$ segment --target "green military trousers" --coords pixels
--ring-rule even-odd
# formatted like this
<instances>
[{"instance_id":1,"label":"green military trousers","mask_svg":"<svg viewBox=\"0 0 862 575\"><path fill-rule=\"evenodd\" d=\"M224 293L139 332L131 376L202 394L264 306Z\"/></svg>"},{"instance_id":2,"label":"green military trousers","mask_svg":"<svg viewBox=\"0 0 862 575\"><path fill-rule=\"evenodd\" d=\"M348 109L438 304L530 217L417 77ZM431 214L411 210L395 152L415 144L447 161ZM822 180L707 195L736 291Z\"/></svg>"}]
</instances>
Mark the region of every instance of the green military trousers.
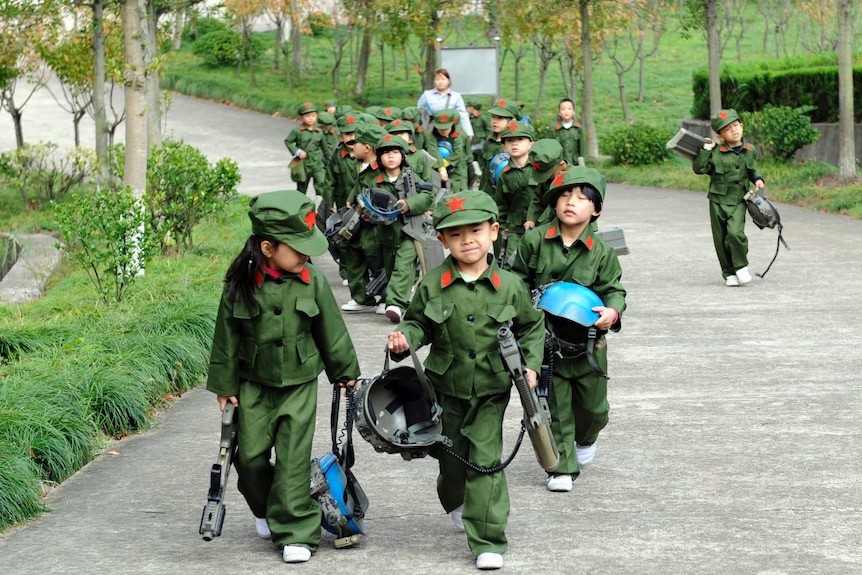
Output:
<instances>
[{"instance_id":1,"label":"green military trousers","mask_svg":"<svg viewBox=\"0 0 862 575\"><path fill-rule=\"evenodd\" d=\"M286 545L301 545L315 551L320 543L321 513L318 503L312 499L310 489L311 474L310 467L312 440L316 414L317 384L316 380L299 385L282 388L273 388L247 382L241 382L239 395L237 452L235 462L238 478L238 488L256 517L266 517L272 536L273 543L280 547ZM270 462L273 446L275 450L275 463Z\"/></svg>"},{"instance_id":2,"label":"green military trousers","mask_svg":"<svg viewBox=\"0 0 862 575\"><path fill-rule=\"evenodd\" d=\"M736 270L747 266L748 240L744 232L746 208L745 203L741 202L734 205L724 205L710 200L709 205L711 227L715 250L721 267L723 278L735 274Z\"/></svg>"},{"instance_id":3,"label":"green military trousers","mask_svg":"<svg viewBox=\"0 0 862 575\"><path fill-rule=\"evenodd\" d=\"M483 474L468 468L464 463L447 453L440 453L439 458L439 474L437 484L438 497L444 509L448 513L463 504L463 521L470 549L475 557L484 552L504 553L508 546L505 531L508 519L510 504L506 478L503 471L490 474ZM502 422L510 397L509 393L466 400L438 393L437 397L443 410L442 423L442 433L453 441L452 450L478 466L493 467L501 462L503 444L502 433Z\"/></svg>"},{"instance_id":4,"label":"green military trousers","mask_svg":"<svg viewBox=\"0 0 862 575\"><path fill-rule=\"evenodd\" d=\"M417 254L414 240L402 234L401 240L397 246L381 245L380 251L388 278L386 297L386 304L399 307L403 315L409 304L413 286L418 278L416 262Z\"/></svg>"},{"instance_id":5,"label":"green military trousers","mask_svg":"<svg viewBox=\"0 0 862 575\"><path fill-rule=\"evenodd\" d=\"M359 304L375 305L377 301L366 293L369 280L370 261L374 260L377 256L377 230L375 226L364 222L359 225L358 238L355 234L350 240L342 242L339 247L345 278L348 282L351 298Z\"/></svg>"},{"instance_id":6,"label":"green military trousers","mask_svg":"<svg viewBox=\"0 0 862 575\"><path fill-rule=\"evenodd\" d=\"M306 169L308 180L293 182L296 184L297 190L306 195L310 181L313 179L314 183L315 193L328 201L331 201L331 185L327 178L326 169L322 163L309 163L306 159Z\"/></svg>"},{"instance_id":7,"label":"green military trousers","mask_svg":"<svg viewBox=\"0 0 862 575\"><path fill-rule=\"evenodd\" d=\"M552 420L552 433L560 454L560 463L554 474L570 474L575 478L579 473L575 444L590 445L596 441L599 433L609 422L609 406L607 398L607 379L595 373L584 356L562 359L555 355L553 377L549 404ZM607 373L607 349L605 340L601 339L597 344L595 355L596 362L603 371Z\"/></svg>"}]
</instances>

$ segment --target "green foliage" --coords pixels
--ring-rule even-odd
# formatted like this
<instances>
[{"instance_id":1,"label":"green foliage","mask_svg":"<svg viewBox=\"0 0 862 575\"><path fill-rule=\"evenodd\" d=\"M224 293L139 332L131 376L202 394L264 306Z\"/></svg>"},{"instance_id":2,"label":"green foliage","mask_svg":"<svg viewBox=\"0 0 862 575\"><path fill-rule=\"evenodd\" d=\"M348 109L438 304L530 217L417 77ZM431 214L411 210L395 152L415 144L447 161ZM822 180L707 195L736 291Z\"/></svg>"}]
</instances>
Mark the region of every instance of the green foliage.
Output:
<instances>
[{"instance_id":1,"label":"green foliage","mask_svg":"<svg viewBox=\"0 0 862 575\"><path fill-rule=\"evenodd\" d=\"M792 159L797 150L816 141L819 137L819 132L811 127L811 120L806 114L812 110L812 106L803 106L795 108L767 105L763 110L745 115L745 132L751 136L767 157L786 162Z\"/></svg>"},{"instance_id":2,"label":"green foliage","mask_svg":"<svg viewBox=\"0 0 862 575\"><path fill-rule=\"evenodd\" d=\"M212 166L202 152L192 146L179 141L165 140L160 148L154 150L148 160L146 203L149 227L154 237L159 243L162 253L183 253L193 247L193 229L205 218L222 210L228 201L237 195L236 187L240 180L238 165L230 159L222 158Z\"/></svg>"},{"instance_id":3,"label":"green foliage","mask_svg":"<svg viewBox=\"0 0 862 575\"><path fill-rule=\"evenodd\" d=\"M213 67L236 65L242 52L242 39L240 34L226 29L212 31L200 36L193 46L193 53L201 58L205 65Z\"/></svg>"},{"instance_id":4,"label":"green foliage","mask_svg":"<svg viewBox=\"0 0 862 575\"><path fill-rule=\"evenodd\" d=\"M55 215L61 231L63 241L59 246L77 265L85 270L103 303L120 302L126 290L135 280L152 250L151 234L147 233L143 206L133 196L129 187L114 191L107 187L95 192L82 191L71 195L69 201L55 204Z\"/></svg>"},{"instance_id":5,"label":"green foliage","mask_svg":"<svg viewBox=\"0 0 862 575\"><path fill-rule=\"evenodd\" d=\"M308 16L308 25L313 36L321 37L330 35L333 25L333 21L332 16L324 12L318 10L310 13Z\"/></svg>"},{"instance_id":6,"label":"green foliage","mask_svg":"<svg viewBox=\"0 0 862 575\"><path fill-rule=\"evenodd\" d=\"M36 209L48 202L61 198L76 186L82 183L86 177L93 173L96 162L95 152L91 149L79 147L70 149L65 155L59 153L57 143L43 143L36 144L26 144L22 147L0 154L0 180L18 192L26 209Z\"/></svg>"},{"instance_id":7,"label":"green foliage","mask_svg":"<svg viewBox=\"0 0 862 575\"><path fill-rule=\"evenodd\" d=\"M38 468L32 458L19 448L13 451L8 449L0 450L0 532L5 527L25 520L41 512L43 508L41 497L42 491ZM4 448L17 446L3 445ZM0 419L6 414L0 413Z\"/></svg>"},{"instance_id":8,"label":"green foliage","mask_svg":"<svg viewBox=\"0 0 862 575\"><path fill-rule=\"evenodd\" d=\"M196 40L208 34L215 32L220 32L229 30L226 24L223 20L212 18L205 18L194 18L189 20L186 25L184 38L192 40Z\"/></svg>"},{"instance_id":9,"label":"green foliage","mask_svg":"<svg viewBox=\"0 0 862 575\"><path fill-rule=\"evenodd\" d=\"M633 124L633 125L616 130L603 142L604 151L611 155L615 164L623 164L633 166L662 163L670 156L670 152L664 144L672 137L672 133L665 133L649 125Z\"/></svg>"},{"instance_id":10,"label":"green foliage","mask_svg":"<svg viewBox=\"0 0 862 575\"><path fill-rule=\"evenodd\" d=\"M722 66L720 76L723 106L735 108L739 112L760 110L769 105L796 107L802 105L811 106L811 119L815 122L836 122L838 118L838 69L835 53L804 58L791 58L726 65ZM694 117L705 119L709 117L708 71L703 67L693 71L693 106L691 112ZM862 120L862 66L855 66L853 73L854 95L854 108L857 122Z\"/></svg>"}]
</instances>

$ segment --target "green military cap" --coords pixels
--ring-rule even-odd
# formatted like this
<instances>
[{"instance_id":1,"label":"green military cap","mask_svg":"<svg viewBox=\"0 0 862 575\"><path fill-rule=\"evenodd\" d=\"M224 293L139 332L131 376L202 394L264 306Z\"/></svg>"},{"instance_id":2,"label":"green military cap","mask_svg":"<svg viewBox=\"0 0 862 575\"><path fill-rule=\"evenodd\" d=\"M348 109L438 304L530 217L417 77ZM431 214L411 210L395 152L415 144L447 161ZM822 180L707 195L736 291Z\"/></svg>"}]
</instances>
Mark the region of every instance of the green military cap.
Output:
<instances>
[{"instance_id":1,"label":"green military cap","mask_svg":"<svg viewBox=\"0 0 862 575\"><path fill-rule=\"evenodd\" d=\"M253 234L259 237L278 241L286 244L301 254L313 257L323 254L328 248L328 241L316 224L317 212L313 201L304 194L295 190L263 193L251 199L249 206L249 217L251 221Z\"/></svg>"},{"instance_id":2,"label":"green military cap","mask_svg":"<svg viewBox=\"0 0 862 575\"><path fill-rule=\"evenodd\" d=\"M318 123L322 125L330 126L335 124L336 121L334 116L328 112L323 110L318 113Z\"/></svg>"},{"instance_id":3,"label":"green military cap","mask_svg":"<svg viewBox=\"0 0 862 575\"><path fill-rule=\"evenodd\" d=\"M357 126L361 123L367 123L357 115L349 113L338 116L337 127L340 132L345 133L355 132Z\"/></svg>"},{"instance_id":4,"label":"green military cap","mask_svg":"<svg viewBox=\"0 0 862 575\"><path fill-rule=\"evenodd\" d=\"M548 180L563 159L563 148L557 139L547 138L535 141L530 150L529 156L529 160L533 169L533 178L536 182L541 184Z\"/></svg>"},{"instance_id":5,"label":"green military cap","mask_svg":"<svg viewBox=\"0 0 862 575\"><path fill-rule=\"evenodd\" d=\"M385 128L390 134L394 134L404 132L414 133L414 127L412 122L405 120L399 119L394 120L388 124Z\"/></svg>"},{"instance_id":6,"label":"green military cap","mask_svg":"<svg viewBox=\"0 0 862 575\"><path fill-rule=\"evenodd\" d=\"M712 129L715 133L719 133L721 130L735 121L741 121L739 116L734 109L726 109L721 110L711 117L711 125Z\"/></svg>"},{"instance_id":7,"label":"green military cap","mask_svg":"<svg viewBox=\"0 0 862 575\"><path fill-rule=\"evenodd\" d=\"M337 100L335 99L329 99L324 102L324 106L325 108L334 107L338 108Z\"/></svg>"},{"instance_id":8,"label":"green military cap","mask_svg":"<svg viewBox=\"0 0 862 575\"><path fill-rule=\"evenodd\" d=\"M417 120L421 119L421 112L419 106L409 106L402 109L401 119L413 122Z\"/></svg>"},{"instance_id":9,"label":"green military cap","mask_svg":"<svg viewBox=\"0 0 862 575\"><path fill-rule=\"evenodd\" d=\"M513 118L516 120L521 120L521 110L517 102L501 99L496 101L492 107L488 110L488 114L500 117Z\"/></svg>"},{"instance_id":10,"label":"green military cap","mask_svg":"<svg viewBox=\"0 0 862 575\"><path fill-rule=\"evenodd\" d=\"M305 102L299 105L297 111L297 115L301 115L312 112L317 112L317 108L313 103L309 102Z\"/></svg>"},{"instance_id":11,"label":"green military cap","mask_svg":"<svg viewBox=\"0 0 862 575\"><path fill-rule=\"evenodd\" d=\"M360 123L355 130L355 139L357 142L365 144L372 147L376 147L380 139L387 134L386 130L380 126L370 123Z\"/></svg>"},{"instance_id":12,"label":"green military cap","mask_svg":"<svg viewBox=\"0 0 862 575\"><path fill-rule=\"evenodd\" d=\"M511 122L500 132L500 139L519 137L529 138L531 141L535 141L535 131L531 124L520 121Z\"/></svg>"},{"instance_id":13,"label":"green military cap","mask_svg":"<svg viewBox=\"0 0 862 575\"><path fill-rule=\"evenodd\" d=\"M380 106L373 105L366 108L366 113L367 113L373 116L378 120L386 121L386 122L390 121L394 119L392 115L386 111L387 109Z\"/></svg>"},{"instance_id":14,"label":"green military cap","mask_svg":"<svg viewBox=\"0 0 862 575\"><path fill-rule=\"evenodd\" d=\"M433 207L433 226L438 230L488 221L496 222L499 214L495 200L488 194L479 190L464 190L444 197Z\"/></svg>"},{"instance_id":15,"label":"green military cap","mask_svg":"<svg viewBox=\"0 0 862 575\"><path fill-rule=\"evenodd\" d=\"M458 117L458 112L454 109L443 109L435 112L433 116L434 127L439 130L442 130L454 126Z\"/></svg>"},{"instance_id":16,"label":"green military cap","mask_svg":"<svg viewBox=\"0 0 862 575\"><path fill-rule=\"evenodd\" d=\"M342 105L337 106L337 114L347 113L353 111L353 107L348 104L344 104Z\"/></svg>"},{"instance_id":17,"label":"green military cap","mask_svg":"<svg viewBox=\"0 0 862 575\"><path fill-rule=\"evenodd\" d=\"M391 117L390 121L396 119L400 119L402 115L402 109L398 107L394 106L387 106L383 107L383 111Z\"/></svg>"},{"instance_id":18,"label":"green military cap","mask_svg":"<svg viewBox=\"0 0 862 575\"><path fill-rule=\"evenodd\" d=\"M577 186L589 185L598 191L603 200L605 196L606 186L606 180L604 176L595 169L577 165L565 171L558 173L551 184L549 189L543 194L542 199L543 203L550 204L554 202L556 197L562 192Z\"/></svg>"},{"instance_id":19,"label":"green military cap","mask_svg":"<svg viewBox=\"0 0 862 575\"><path fill-rule=\"evenodd\" d=\"M406 154L408 151L408 144L404 139L389 133L385 133L378 141L375 147L378 154L387 149L397 148Z\"/></svg>"}]
</instances>

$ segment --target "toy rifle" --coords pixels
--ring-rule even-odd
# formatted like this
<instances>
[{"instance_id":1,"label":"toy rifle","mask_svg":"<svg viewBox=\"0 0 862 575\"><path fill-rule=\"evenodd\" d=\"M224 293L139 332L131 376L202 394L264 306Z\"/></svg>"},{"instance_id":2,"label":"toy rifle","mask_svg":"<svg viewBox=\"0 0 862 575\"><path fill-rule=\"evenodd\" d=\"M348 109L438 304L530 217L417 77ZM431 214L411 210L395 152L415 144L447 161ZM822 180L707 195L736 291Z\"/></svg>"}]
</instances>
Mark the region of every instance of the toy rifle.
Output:
<instances>
[{"instance_id":1,"label":"toy rifle","mask_svg":"<svg viewBox=\"0 0 862 575\"><path fill-rule=\"evenodd\" d=\"M419 263L423 276L427 274L428 270L442 264L444 257L442 246L435 236L426 232L424 226L425 220L424 213L414 216L404 215L404 221L403 232L414 241ZM399 192L399 198L404 199L416 196L420 190L433 190L433 184L417 182L413 171L405 168L402 172L402 188Z\"/></svg>"},{"instance_id":2,"label":"toy rifle","mask_svg":"<svg viewBox=\"0 0 862 575\"><path fill-rule=\"evenodd\" d=\"M500 253L497 259L498 266L502 268L506 260L506 255L508 243L508 232L504 230L501 234L501 238Z\"/></svg>"},{"instance_id":3,"label":"toy rifle","mask_svg":"<svg viewBox=\"0 0 862 575\"><path fill-rule=\"evenodd\" d=\"M210 541L221 533L225 515L226 507L223 501L231 464L236 450L236 413L234 405L228 401L221 415L221 436L217 461L212 467L210 473L210 485L207 497L207 502L203 510L199 531L205 541Z\"/></svg>"},{"instance_id":4,"label":"toy rifle","mask_svg":"<svg viewBox=\"0 0 862 575\"><path fill-rule=\"evenodd\" d=\"M524 410L524 416L523 421L532 444L538 461L545 471L552 472L558 467L560 459L559 453L551 431L551 416L546 397L539 397L534 389L530 388L526 373L526 369L523 355L513 333L509 327L503 327L498 332L497 337L501 356L517 390Z\"/></svg>"}]
</instances>

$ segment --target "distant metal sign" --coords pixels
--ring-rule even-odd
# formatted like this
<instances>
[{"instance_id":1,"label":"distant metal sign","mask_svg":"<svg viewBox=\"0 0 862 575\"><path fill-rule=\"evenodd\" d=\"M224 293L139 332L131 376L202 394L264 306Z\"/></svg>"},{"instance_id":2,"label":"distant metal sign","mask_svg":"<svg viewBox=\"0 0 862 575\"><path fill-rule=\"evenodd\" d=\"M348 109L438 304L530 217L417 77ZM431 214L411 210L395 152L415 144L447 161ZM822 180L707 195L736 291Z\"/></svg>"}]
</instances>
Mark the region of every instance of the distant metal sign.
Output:
<instances>
[{"instance_id":1,"label":"distant metal sign","mask_svg":"<svg viewBox=\"0 0 862 575\"><path fill-rule=\"evenodd\" d=\"M448 69L452 83L452 88L463 95L492 95L498 98L500 91L498 57L498 50L496 46L487 47L441 48L440 53L441 68Z\"/></svg>"}]
</instances>

